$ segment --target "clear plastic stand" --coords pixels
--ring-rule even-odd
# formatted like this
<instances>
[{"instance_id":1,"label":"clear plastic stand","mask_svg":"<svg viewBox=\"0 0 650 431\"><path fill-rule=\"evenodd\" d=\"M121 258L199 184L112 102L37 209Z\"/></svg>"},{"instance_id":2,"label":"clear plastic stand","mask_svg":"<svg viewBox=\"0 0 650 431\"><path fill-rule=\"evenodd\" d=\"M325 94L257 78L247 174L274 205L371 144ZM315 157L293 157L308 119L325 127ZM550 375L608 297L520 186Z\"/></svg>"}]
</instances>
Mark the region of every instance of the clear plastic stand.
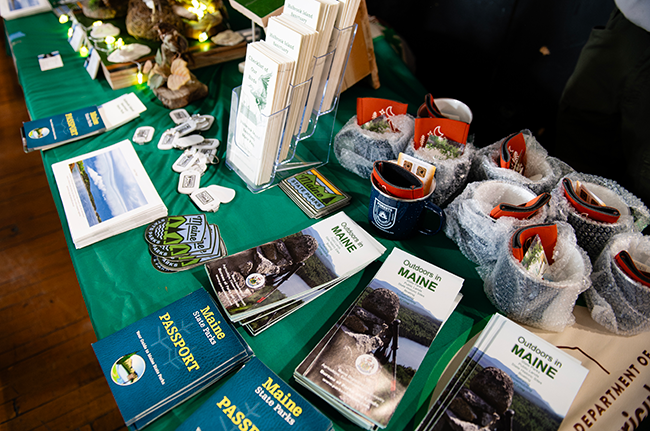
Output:
<instances>
[{"instance_id":1,"label":"clear plastic stand","mask_svg":"<svg viewBox=\"0 0 650 431\"><path fill-rule=\"evenodd\" d=\"M242 155L247 156L247 151L236 142L241 86L235 88L232 93L230 117L227 141L226 165L240 176L251 192L257 193L277 185L280 181L306 169L321 166L328 163L329 159L342 82L357 28L355 24L343 30L334 28L330 53L314 58L314 65L312 77L306 81L295 86L291 86L289 98L290 102L287 107L265 118L266 125L281 125L282 132L279 137L280 144L271 171L270 180L258 184L244 172ZM343 46L342 57L337 57L337 49L339 45Z\"/></svg>"}]
</instances>

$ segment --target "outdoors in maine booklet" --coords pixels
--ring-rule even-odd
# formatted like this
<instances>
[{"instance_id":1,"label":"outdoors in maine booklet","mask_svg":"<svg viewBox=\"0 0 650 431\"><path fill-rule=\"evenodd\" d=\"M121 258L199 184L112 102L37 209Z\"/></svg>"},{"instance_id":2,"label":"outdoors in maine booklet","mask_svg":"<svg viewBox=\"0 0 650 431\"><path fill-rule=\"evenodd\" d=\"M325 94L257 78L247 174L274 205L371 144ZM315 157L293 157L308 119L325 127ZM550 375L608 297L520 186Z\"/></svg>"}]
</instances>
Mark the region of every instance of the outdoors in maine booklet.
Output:
<instances>
[{"instance_id":1,"label":"outdoors in maine booklet","mask_svg":"<svg viewBox=\"0 0 650 431\"><path fill-rule=\"evenodd\" d=\"M247 344L220 313L216 304L207 291L201 288L152 314L96 342L92 346L126 425L134 429L140 429L174 407L217 381L247 361L253 354Z\"/></svg>"},{"instance_id":2,"label":"outdoors in maine booklet","mask_svg":"<svg viewBox=\"0 0 650 431\"><path fill-rule=\"evenodd\" d=\"M435 337L460 300L463 279L398 248L394 248L375 276L359 297L295 370L294 375L296 381L321 397L352 422L365 429L385 428L389 422Z\"/></svg>"},{"instance_id":3,"label":"outdoors in maine booklet","mask_svg":"<svg viewBox=\"0 0 650 431\"><path fill-rule=\"evenodd\" d=\"M243 368L233 375L196 411L174 431L211 431L222 430L257 431L262 430L285 431L327 431L333 429L331 421L315 408L296 391L282 380L259 359L254 356Z\"/></svg>"},{"instance_id":4,"label":"outdoors in maine booklet","mask_svg":"<svg viewBox=\"0 0 650 431\"><path fill-rule=\"evenodd\" d=\"M206 263L205 267L215 294L229 318L235 323L247 319L248 323L255 317L264 316L269 309L276 312L287 307L295 307L298 301L309 297L313 299L314 292L321 293L356 273L381 256L386 249L343 212L339 212L294 234Z\"/></svg>"},{"instance_id":5,"label":"outdoors in maine booklet","mask_svg":"<svg viewBox=\"0 0 650 431\"><path fill-rule=\"evenodd\" d=\"M554 431L559 428L582 384L588 372L578 360L500 314L494 314L465 358L446 385L418 427L418 431L433 430L439 431L465 429L485 429L501 431L529 430Z\"/></svg>"}]
</instances>

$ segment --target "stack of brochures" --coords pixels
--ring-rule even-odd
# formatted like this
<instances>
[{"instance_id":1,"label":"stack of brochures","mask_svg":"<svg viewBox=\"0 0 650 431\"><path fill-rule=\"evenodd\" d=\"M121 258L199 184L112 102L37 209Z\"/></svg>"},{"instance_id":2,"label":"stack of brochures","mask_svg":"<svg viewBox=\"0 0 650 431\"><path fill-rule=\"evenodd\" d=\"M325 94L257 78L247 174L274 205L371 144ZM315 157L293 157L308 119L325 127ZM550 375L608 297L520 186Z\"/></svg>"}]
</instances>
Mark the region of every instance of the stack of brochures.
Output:
<instances>
[{"instance_id":1,"label":"stack of brochures","mask_svg":"<svg viewBox=\"0 0 650 431\"><path fill-rule=\"evenodd\" d=\"M231 321L240 322L254 335L260 332L298 308L364 268L383 254L386 249L344 213L340 212L296 233L256 247L206 263L206 268L211 284L218 299Z\"/></svg>"},{"instance_id":2,"label":"stack of brochures","mask_svg":"<svg viewBox=\"0 0 650 431\"><path fill-rule=\"evenodd\" d=\"M461 299L460 291L463 279L395 247L373 279L356 301L322 339L294 372L295 380L322 398L355 424L365 429L385 428L389 422L434 339Z\"/></svg>"},{"instance_id":3,"label":"stack of brochures","mask_svg":"<svg viewBox=\"0 0 650 431\"><path fill-rule=\"evenodd\" d=\"M83 108L45 118L35 120L23 123L21 129L24 151L45 150L116 128L138 117L140 113L147 109L134 93L128 93L101 105Z\"/></svg>"},{"instance_id":4,"label":"stack of brochures","mask_svg":"<svg viewBox=\"0 0 650 431\"><path fill-rule=\"evenodd\" d=\"M282 138L287 114L286 109L289 103L289 92L295 61L265 41L258 41L247 45L246 59L236 122L235 145L228 148L227 158L231 167L235 168L250 184L261 185L267 183L272 176Z\"/></svg>"},{"instance_id":5,"label":"stack of brochures","mask_svg":"<svg viewBox=\"0 0 650 431\"><path fill-rule=\"evenodd\" d=\"M202 288L97 342L92 345L104 374L126 424L133 429L140 429L171 409L214 383L249 360L253 353L241 337L221 315L216 304L208 292Z\"/></svg>"},{"instance_id":6,"label":"stack of brochures","mask_svg":"<svg viewBox=\"0 0 650 431\"><path fill-rule=\"evenodd\" d=\"M578 360L503 316L496 313L489 321L472 348L445 387L419 426L417 431L451 429L480 429L517 430L538 429L541 424L545 430L558 430L588 372Z\"/></svg>"},{"instance_id":7,"label":"stack of brochures","mask_svg":"<svg viewBox=\"0 0 650 431\"><path fill-rule=\"evenodd\" d=\"M306 431L328 431L333 429L332 422L280 378L259 359L255 356L247 363L222 386L175 431L241 430Z\"/></svg>"},{"instance_id":8,"label":"stack of brochures","mask_svg":"<svg viewBox=\"0 0 650 431\"><path fill-rule=\"evenodd\" d=\"M72 240L77 249L146 224L167 215L167 209L156 190L130 141L126 140L108 147L53 164L52 169L64 210Z\"/></svg>"}]
</instances>

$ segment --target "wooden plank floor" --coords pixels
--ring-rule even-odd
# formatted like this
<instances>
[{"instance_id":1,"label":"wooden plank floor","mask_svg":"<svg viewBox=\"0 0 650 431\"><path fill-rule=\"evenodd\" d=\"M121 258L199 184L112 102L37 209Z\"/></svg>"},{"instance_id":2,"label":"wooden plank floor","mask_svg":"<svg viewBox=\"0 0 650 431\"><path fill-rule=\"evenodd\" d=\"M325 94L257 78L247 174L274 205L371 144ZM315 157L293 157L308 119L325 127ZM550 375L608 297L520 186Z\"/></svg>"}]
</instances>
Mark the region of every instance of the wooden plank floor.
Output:
<instances>
[{"instance_id":1,"label":"wooden plank floor","mask_svg":"<svg viewBox=\"0 0 650 431\"><path fill-rule=\"evenodd\" d=\"M28 117L21 88L18 84L12 59L7 53L3 36L0 60L0 177L0 292L0 431L61 430L100 431L126 430L107 383L102 374L91 346L96 340L69 255L59 219L44 172L40 153L25 154L21 148L19 127Z\"/></svg>"}]
</instances>

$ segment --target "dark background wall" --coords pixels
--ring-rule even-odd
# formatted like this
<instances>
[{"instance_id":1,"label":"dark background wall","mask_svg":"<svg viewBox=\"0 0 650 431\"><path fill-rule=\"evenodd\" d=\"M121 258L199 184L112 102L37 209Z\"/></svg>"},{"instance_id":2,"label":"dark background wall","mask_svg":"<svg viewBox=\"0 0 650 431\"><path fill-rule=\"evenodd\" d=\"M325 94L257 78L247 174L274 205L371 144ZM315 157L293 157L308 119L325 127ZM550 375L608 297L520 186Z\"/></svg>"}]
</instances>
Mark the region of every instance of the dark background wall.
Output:
<instances>
[{"instance_id":1,"label":"dark background wall","mask_svg":"<svg viewBox=\"0 0 650 431\"><path fill-rule=\"evenodd\" d=\"M561 149L555 147L555 126L558 103L565 84L574 68L581 50L594 26L604 26L615 5L613 0L424 0L367 0L369 13L391 28L404 39L414 56L416 76L435 97L452 97L463 101L473 110L474 118L470 132L475 134L475 144L480 147L490 144L515 131L530 129L550 154L561 158ZM549 50L546 56L540 50L543 46Z\"/></svg>"}]
</instances>

